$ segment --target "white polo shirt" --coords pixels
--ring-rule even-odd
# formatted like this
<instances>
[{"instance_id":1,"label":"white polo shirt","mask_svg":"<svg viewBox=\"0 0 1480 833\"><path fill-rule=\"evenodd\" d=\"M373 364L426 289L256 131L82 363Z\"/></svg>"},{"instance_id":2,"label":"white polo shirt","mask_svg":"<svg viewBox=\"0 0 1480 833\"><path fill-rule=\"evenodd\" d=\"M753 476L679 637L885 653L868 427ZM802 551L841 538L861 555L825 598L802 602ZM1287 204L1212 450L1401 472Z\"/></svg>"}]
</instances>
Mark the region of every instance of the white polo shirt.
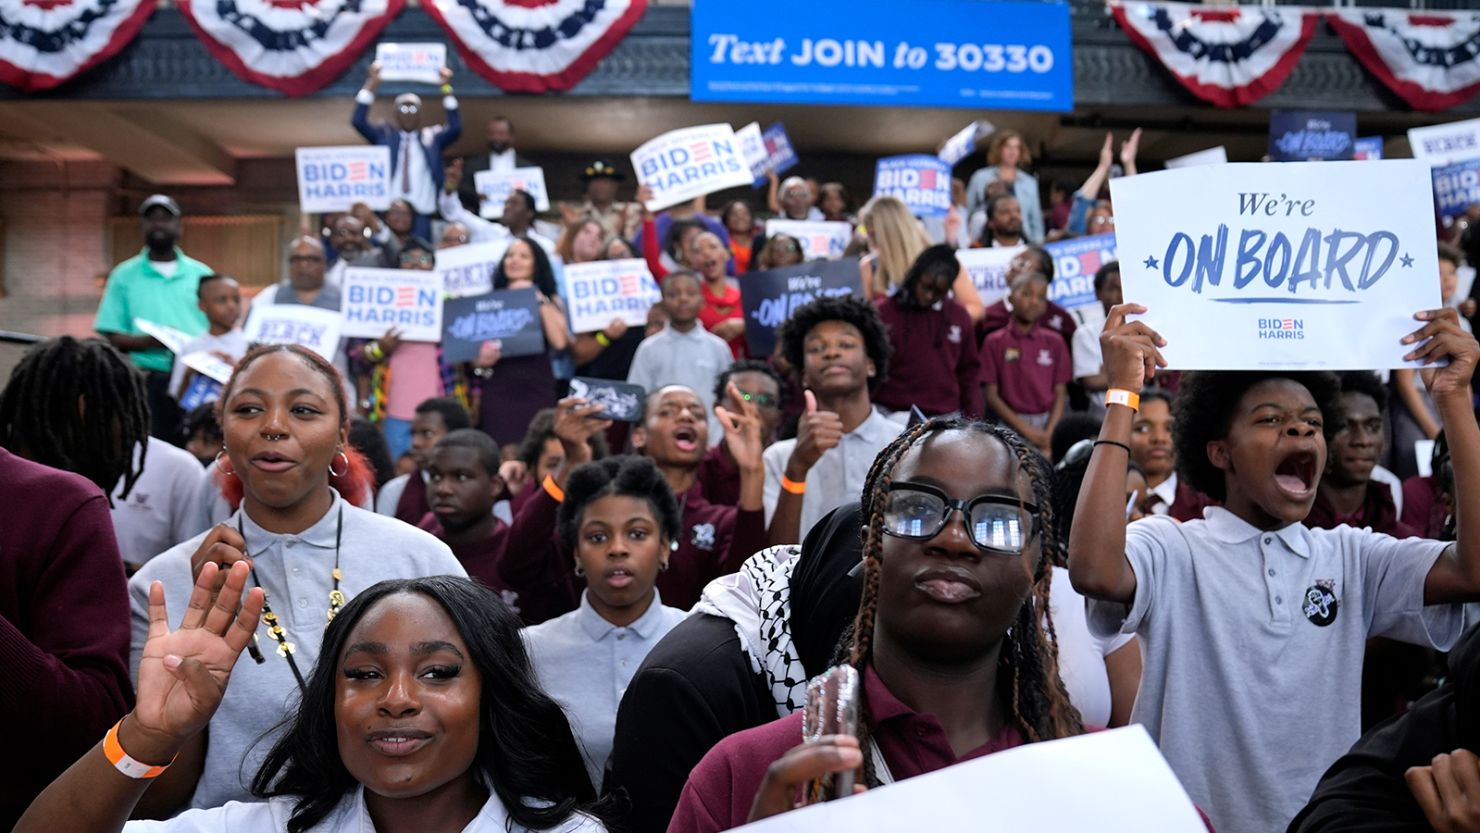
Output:
<instances>
[{"instance_id":1,"label":"white polo shirt","mask_svg":"<svg viewBox=\"0 0 1480 833\"><path fill-rule=\"evenodd\" d=\"M1277 531L1261 531L1219 506L1205 509L1205 519L1180 524L1167 517L1150 517L1129 525L1125 552L1138 581L1133 604L1089 601L1089 625L1095 633L1138 633L1145 665L1131 720L1145 725L1196 804L1208 813L1218 833L1267 833L1283 831L1311 794L1322 773L1360 737L1361 678L1366 639L1379 635L1448 650L1465 630L1462 605L1424 606L1423 593L1428 570L1449 544L1422 539L1401 539L1344 526L1325 531L1294 524Z\"/></svg>"}]
</instances>

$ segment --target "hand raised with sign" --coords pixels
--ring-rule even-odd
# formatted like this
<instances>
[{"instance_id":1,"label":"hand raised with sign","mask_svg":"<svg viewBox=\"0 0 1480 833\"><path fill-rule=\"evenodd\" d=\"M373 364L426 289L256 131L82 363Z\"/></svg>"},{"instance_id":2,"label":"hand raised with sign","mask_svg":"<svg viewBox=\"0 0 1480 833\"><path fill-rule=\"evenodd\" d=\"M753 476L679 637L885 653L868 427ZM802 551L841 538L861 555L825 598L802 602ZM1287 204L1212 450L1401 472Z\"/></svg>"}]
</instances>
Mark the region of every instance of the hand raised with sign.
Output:
<instances>
[{"instance_id":1,"label":"hand raised with sign","mask_svg":"<svg viewBox=\"0 0 1480 833\"><path fill-rule=\"evenodd\" d=\"M453 70L449 67L444 66L439 71L440 83L444 85L449 84L453 76Z\"/></svg>"},{"instance_id":2,"label":"hand raised with sign","mask_svg":"<svg viewBox=\"0 0 1480 833\"><path fill-rule=\"evenodd\" d=\"M377 61L370 64L366 83L363 88L373 93L377 90L380 82L381 64Z\"/></svg>"},{"instance_id":3,"label":"hand raised with sign","mask_svg":"<svg viewBox=\"0 0 1480 833\"><path fill-rule=\"evenodd\" d=\"M387 359L395 352L401 342L401 335L402 331L397 328L393 327L376 341L382 355Z\"/></svg>"},{"instance_id":4,"label":"hand raised with sign","mask_svg":"<svg viewBox=\"0 0 1480 833\"><path fill-rule=\"evenodd\" d=\"M1416 345L1403 359L1411 361L1421 361L1426 366L1420 371L1423 382L1435 400L1450 397L1462 397L1467 403L1470 399L1470 385L1480 354L1480 343L1460 326L1458 310L1446 306L1440 309L1422 311L1414 315L1416 319L1427 322L1422 328L1404 337L1403 343ZM1446 359L1448 363L1446 367L1432 367L1433 362Z\"/></svg>"},{"instance_id":5,"label":"hand raised with sign","mask_svg":"<svg viewBox=\"0 0 1480 833\"><path fill-rule=\"evenodd\" d=\"M1108 378L1110 387L1139 392L1145 384L1153 379L1156 368L1168 366L1159 348L1166 346L1166 340L1142 321L1126 321L1127 315L1145 313L1147 308L1137 304L1120 304L1111 308L1100 337L1104 371Z\"/></svg>"},{"instance_id":6,"label":"hand raised with sign","mask_svg":"<svg viewBox=\"0 0 1480 833\"><path fill-rule=\"evenodd\" d=\"M580 397L568 397L557 403L554 423L552 430L561 443L565 456L565 464L563 468L567 471L592 460L592 454L588 442L591 437L603 432L611 426L611 421L595 418L602 409L601 404L593 404Z\"/></svg>"},{"instance_id":7,"label":"hand raised with sign","mask_svg":"<svg viewBox=\"0 0 1480 833\"><path fill-rule=\"evenodd\" d=\"M628 324L622 318L614 318L603 331L609 341L616 341L622 338L626 333L628 329Z\"/></svg>"},{"instance_id":8,"label":"hand raised with sign","mask_svg":"<svg viewBox=\"0 0 1480 833\"><path fill-rule=\"evenodd\" d=\"M635 199L638 206L640 206L642 220L645 222L653 217L652 212L647 208L647 204L655 197L652 190L648 185L641 185L637 190Z\"/></svg>"}]
</instances>

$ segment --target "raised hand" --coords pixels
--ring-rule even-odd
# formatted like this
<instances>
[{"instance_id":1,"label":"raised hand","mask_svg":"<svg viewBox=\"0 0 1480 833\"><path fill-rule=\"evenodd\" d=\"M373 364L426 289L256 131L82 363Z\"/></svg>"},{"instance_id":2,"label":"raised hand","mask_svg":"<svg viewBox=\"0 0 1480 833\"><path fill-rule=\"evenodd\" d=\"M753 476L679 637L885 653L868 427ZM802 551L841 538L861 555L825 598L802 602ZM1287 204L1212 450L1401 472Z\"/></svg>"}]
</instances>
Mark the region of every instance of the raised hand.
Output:
<instances>
[{"instance_id":1,"label":"raised hand","mask_svg":"<svg viewBox=\"0 0 1480 833\"><path fill-rule=\"evenodd\" d=\"M561 443L565 453L567 469L591 461L592 455L588 442L591 437L608 429L612 422L595 418L602 409L600 404L590 404L582 397L568 397L557 402L553 431Z\"/></svg>"},{"instance_id":2,"label":"raised hand","mask_svg":"<svg viewBox=\"0 0 1480 833\"><path fill-rule=\"evenodd\" d=\"M653 216L651 211L647 208L648 203L654 199L654 194L651 188L646 185L640 185L636 191L635 200L641 211L641 216L644 221Z\"/></svg>"},{"instance_id":3,"label":"raised hand","mask_svg":"<svg viewBox=\"0 0 1480 833\"><path fill-rule=\"evenodd\" d=\"M1141 128L1136 128L1132 133L1129 139L1122 143L1120 154L1120 160L1126 176L1134 176L1137 172L1136 163L1139 141L1142 134Z\"/></svg>"},{"instance_id":4,"label":"raised hand","mask_svg":"<svg viewBox=\"0 0 1480 833\"><path fill-rule=\"evenodd\" d=\"M742 468L750 467L756 470L763 468L764 444L762 438L762 421L758 409L754 403L745 400L734 383L729 382L726 389L729 398L740 405L739 414L721 405L716 406L716 415L724 430L724 442L731 455Z\"/></svg>"},{"instance_id":5,"label":"raised hand","mask_svg":"<svg viewBox=\"0 0 1480 833\"><path fill-rule=\"evenodd\" d=\"M1424 384L1435 399L1448 396L1462 396L1467 402L1470 397L1470 383L1480 356L1480 343L1459 325L1459 312L1450 306L1439 309L1422 311L1414 315L1417 320L1428 322L1420 329L1404 337L1402 343L1416 345L1404 358L1411 361L1422 361L1425 366L1420 372ZM1447 367L1432 367L1433 362L1448 359Z\"/></svg>"},{"instance_id":6,"label":"raised hand","mask_svg":"<svg viewBox=\"0 0 1480 833\"><path fill-rule=\"evenodd\" d=\"M615 342L624 336L628 330L629 326L622 318L614 318L603 331L609 340Z\"/></svg>"},{"instance_id":7,"label":"raised hand","mask_svg":"<svg viewBox=\"0 0 1480 833\"><path fill-rule=\"evenodd\" d=\"M373 92L376 91L380 82L381 64L377 61L370 64L368 75L364 88Z\"/></svg>"},{"instance_id":8,"label":"raised hand","mask_svg":"<svg viewBox=\"0 0 1480 833\"><path fill-rule=\"evenodd\" d=\"M797 441L788 464L788 470L796 469L799 475L809 471L826 451L835 447L840 443L844 432L841 418L835 412L819 410L815 394L810 390L805 390L805 410L798 423ZM802 478L790 477L795 481Z\"/></svg>"},{"instance_id":9,"label":"raised hand","mask_svg":"<svg viewBox=\"0 0 1480 833\"><path fill-rule=\"evenodd\" d=\"M149 746L158 749L180 744L206 726L222 700L233 666L255 632L264 605L264 592L259 588L244 592L249 573L246 562L236 562L226 574L219 594L213 590L220 570L215 563L207 563L198 576L179 629L170 631L162 582L154 581L149 590L148 634L139 667L135 709L130 716L136 733L149 739Z\"/></svg>"},{"instance_id":10,"label":"raised hand","mask_svg":"<svg viewBox=\"0 0 1480 833\"><path fill-rule=\"evenodd\" d=\"M377 342L384 356L388 359L396 350L401 342L402 331L392 326Z\"/></svg>"},{"instance_id":11,"label":"raised hand","mask_svg":"<svg viewBox=\"0 0 1480 833\"><path fill-rule=\"evenodd\" d=\"M532 475L525 463L520 460L509 460L500 464L498 474L504 482L507 489L512 496L517 496L531 483Z\"/></svg>"},{"instance_id":12,"label":"raised hand","mask_svg":"<svg viewBox=\"0 0 1480 833\"><path fill-rule=\"evenodd\" d=\"M849 735L833 735L795 746L769 767L753 801L747 821L751 822L781 814L802 805L796 800L799 792L813 781L830 773L844 772L862 765L862 755L857 738ZM866 791L862 785L855 785L854 794Z\"/></svg>"},{"instance_id":13,"label":"raised hand","mask_svg":"<svg viewBox=\"0 0 1480 833\"><path fill-rule=\"evenodd\" d=\"M222 522L213 528L191 556L191 570L193 580L199 581L207 565L213 565L219 568L209 587L211 597L220 592L230 569L238 562L244 562L250 571L252 565L249 557L245 551L246 545L244 539L236 529Z\"/></svg>"},{"instance_id":14,"label":"raised hand","mask_svg":"<svg viewBox=\"0 0 1480 833\"><path fill-rule=\"evenodd\" d=\"M444 85L449 84L453 76L453 70L449 67L444 66L439 71L440 83Z\"/></svg>"},{"instance_id":15,"label":"raised hand","mask_svg":"<svg viewBox=\"0 0 1480 833\"><path fill-rule=\"evenodd\" d=\"M1145 313L1147 308L1137 304L1120 304L1111 308L1100 336L1103 358L1103 365L1111 387L1140 392L1144 384L1154 378L1156 368L1168 366L1158 348L1166 346L1166 340L1143 322L1127 322L1127 315Z\"/></svg>"},{"instance_id":16,"label":"raised hand","mask_svg":"<svg viewBox=\"0 0 1480 833\"><path fill-rule=\"evenodd\" d=\"M1107 132L1101 149L1099 153L1099 166L1108 171L1114 160L1113 133Z\"/></svg>"}]
</instances>

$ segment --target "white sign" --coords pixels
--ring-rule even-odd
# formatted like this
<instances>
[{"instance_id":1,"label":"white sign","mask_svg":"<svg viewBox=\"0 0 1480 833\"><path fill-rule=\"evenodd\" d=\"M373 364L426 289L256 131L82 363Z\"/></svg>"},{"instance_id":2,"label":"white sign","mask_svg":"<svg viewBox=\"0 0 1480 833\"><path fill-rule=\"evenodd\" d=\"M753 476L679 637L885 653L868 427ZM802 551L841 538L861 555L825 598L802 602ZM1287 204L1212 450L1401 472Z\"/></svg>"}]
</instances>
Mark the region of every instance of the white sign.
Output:
<instances>
[{"instance_id":1,"label":"white sign","mask_svg":"<svg viewBox=\"0 0 1480 833\"><path fill-rule=\"evenodd\" d=\"M328 360L334 360L339 343L341 327L341 314L337 311L296 304L257 304L252 307L244 330L248 343L281 344L295 344L308 348Z\"/></svg>"},{"instance_id":2,"label":"white sign","mask_svg":"<svg viewBox=\"0 0 1480 833\"><path fill-rule=\"evenodd\" d=\"M759 179L765 177L768 167L769 155L766 148L761 128L757 122L751 122L734 133L740 145L741 153L749 168L752 179Z\"/></svg>"},{"instance_id":3,"label":"white sign","mask_svg":"<svg viewBox=\"0 0 1480 833\"><path fill-rule=\"evenodd\" d=\"M782 219L771 219L766 221L765 230L767 238L782 234L793 237L800 242L804 260L823 259L837 259L843 257L853 233L851 224L841 221L801 221Z\"/></svg>"},{"instance_id":4,"label":"white sign","mask_svg":"<svg viewBox=\"0 0 1480 833\"><path fill-rule=\"evenodd\" d=\"M1044 833L1147 833L1205 833L1206 828L1187 794L1143 727L1135 725L1058 740L1026 744L842 799L809 806L735 829L749 833L813 833L817 831L847 831L851 833L893 833L897 831L1032 831Z\"/></svg>"},{"instance_id":5,"label":"white sign","mask_svg":"<svg viewBox=\"0 0 1480 833\"><path fill-rule=\"evenodd\" d=\"M1441 306L1428 165L1411 160L1234 164L1146 174L1112 180L1124 298L1149 308L1144 320L1169 341L1162 352L1173 369L1388 369L1409 366L1400 358L1412 347L1399 341L1419 326L1412 313Z\"/></svg>"},{"instance_id":6,"label":"white sign","mask_svg":"<svg viewBox=\"0 0 1480 833\"><path fill-rule=\"evenodd\" d=\"M1407 134L1410 142L1413 158L1427 162L1433 168L1480 157L1480 118L1470 120L1410 129Z\"/></svg>"},{"instance_id":7,"label":"white sign","mask_svg":"<svg viewBox=\"0 0 1480 833\"><path fill-rule=\"evenodd\" d=\"M995 247L964 249L956 251L956 257L971 278L984 305L990 305L1005 297L1010 289L1006 281L1006 274L1014 257L1027 247L1020 245L1012 247Z\"/></svg>"},{"instance_id":8,"label":"white sign","mask_svg":"<svg viewBox=\"0 0 1480 833\"><path fill-rule=\"evenodd\" d=\"M977 146L977 136L989 136L995 129L991 123L983 120L979 120L971 123L944 142L936 156L947 164L953 166L969 156L974 152Z\"/></svg>"},{"instance_id":9,"label":"white sign","mask_svg":"<svg viewBox=\"0 0 1480 833\"><path fill-rule=\"evenodd\" d=\"M494 242L457 246L439 250L436 255L434 274L441 276L443 290L448 297L458 297L485 294L493 289L492 277L509 245L509 239Z\"/></svg>"},{"instance_id":10,"label":"white sign","mask_svg":"<svg viewBox=\"0 0 1480 833\"><path fill-rule=\"evenodd\" d=\"M644 259L636 258L566 265L564 269L565 294L571 330L576 333L593 332L605 329L614 319L620 318L630 326L645 326L649 309L661 300L661 293Z\"/></svg>"},{"instance_id":11,"label":"white sign","mask_svg":"<svg viewBox=\"0 0 1480 833\"><path fill-rule=\"evenodd\" d=\"M192 336L178 329L135 317L134 322L135 328L159 341L165 348L178 355L188 342L192 340Z\"/></svg>"},{"instance_id":12,"label":"white sign","mask_svg":"<svg viewBox=\"0 0 1480 833\"><path fill-rule=\"evenodd\" d=\"M180 360L185 366L218 382L224 384L229 381L234 369L234 364L226 362L214 354L208 351L198 351L181 356Z\"/></svg>"},{"instance_id":13,"label":"white sign","mask_svg":"<svg viewBox=\"0 0 1480 833\"><path fill-rule=\"evenodd\" d=\"M640 184L650 188L654 195L647 205L649 210L655 211L727 188L751 185L753 179L732 128L726 124L709 124L671 131L646 142L630 155Z\"/></svg>"},{"instance_id":14,"label":"white sign","mask_svg":"<svg viewBox=\"0 0 1480 833\"><path fill-rule=\"evenodd\" d=\"M379 80L418 82L437 85L441 84L440 70L445 66L446 46L442 43L382 43L377 46L375 61L380 64Z\"/></svg>"},{"instance_id":15,"label":"white sign","mask_svg":"<svg viewBox=\"0 0 1480 833\"><path fill-rule=\"evenodd\" d=\"M1228 163L1226 149L1223 145L1166 160L1165 165L1166 169L1174 169Z\"/></svg>"},{"instance_id":16,"label":"white sign","mask_svg":"<svg viewBox=\"0 0 1480 833\"><path fill-rule=\"evenodd\" d=\"M363 203L373 210L389 209L391 201L389 148L378 146L308 147L296 149L297 178L301 210L306 213L347 211L357 203Z\"/></svg>"},{"instance_id":17,"label":"white sign","mask_svg":"<svg viewBox=\"0 0 1480 833\"><path fill-rule=\"evenodd\" d=\"M437 343L442 339L442 276L436 272L410 269L352 268L345 270L341 307L343 317L342 334L347 337L378 338L391 329L399 330L402 340Z\"/></svg>"},{"instance_id":18,"label":"white sign","mask_svg":"<svg viewBox=\"0 0 1480 833\"><path fill-rule=\"evenodd\" d=\"M497 172L485 170L474 173L475 188L480 198L480 216L490 219L501 219L508 195L517 189L526 192L534 199L536 211L549 211L550 205L543 170L539 167L526 167Z\"/></svg>"}]
</instances>

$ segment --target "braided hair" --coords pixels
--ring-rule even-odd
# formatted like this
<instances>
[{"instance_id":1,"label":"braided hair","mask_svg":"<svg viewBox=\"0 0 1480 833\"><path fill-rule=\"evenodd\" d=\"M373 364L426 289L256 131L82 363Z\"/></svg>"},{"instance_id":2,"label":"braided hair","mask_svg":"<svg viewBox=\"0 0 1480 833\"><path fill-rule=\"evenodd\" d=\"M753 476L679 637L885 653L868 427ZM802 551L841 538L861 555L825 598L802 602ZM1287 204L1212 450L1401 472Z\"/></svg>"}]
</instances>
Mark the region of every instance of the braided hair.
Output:
<instances>
[{"instance_id":1,"label":"braided hair","mask_svg":"<svg viewBox=\"0 0 1480 833\"><path fill-rule=\"evenodd\" d=\"M1066 737L1083 733L1082 717L1071 703L1058 671L1057 652L1048 602L1051 578L1050 559L1058 547L1050 490L1050 475L1040 456L1015 433L997 424L958 418L935 418L906 430L879 454L869 471L862 497L864 584L861 603L846 648L846 661L861 671L871 661L881 574L885 496L894 472L905 453L928 438L951 430L985 435L1002 444L1016 457L1020 474L1027 474L1040 513L1041 552L1033 569L1034 588L1004 638L999 660L999 679L1009 685L1008 720L1030 742ZM858 738L865 751L871 732L868 704L864 702L860 714ZM879 785L872 755L864 754L863 781L870 787Z\"/></svg>"},{"instance_id":2,"label":"braided hair","mask_svg":"<svg viewBox=\"0 0 1480 833\"><path fill-rule=\"evenodd\" d=\"M0 396L0 445L43 465L80 474L110 495L122 478L121 498L126 498L143 470L150 425L148 400L143 377L114 347L98 339L80 340L65 336L41 342L28 351L13 371ZM134 448L139 447L138 461L134 460Z\"/></svg>"}]
</instances>

